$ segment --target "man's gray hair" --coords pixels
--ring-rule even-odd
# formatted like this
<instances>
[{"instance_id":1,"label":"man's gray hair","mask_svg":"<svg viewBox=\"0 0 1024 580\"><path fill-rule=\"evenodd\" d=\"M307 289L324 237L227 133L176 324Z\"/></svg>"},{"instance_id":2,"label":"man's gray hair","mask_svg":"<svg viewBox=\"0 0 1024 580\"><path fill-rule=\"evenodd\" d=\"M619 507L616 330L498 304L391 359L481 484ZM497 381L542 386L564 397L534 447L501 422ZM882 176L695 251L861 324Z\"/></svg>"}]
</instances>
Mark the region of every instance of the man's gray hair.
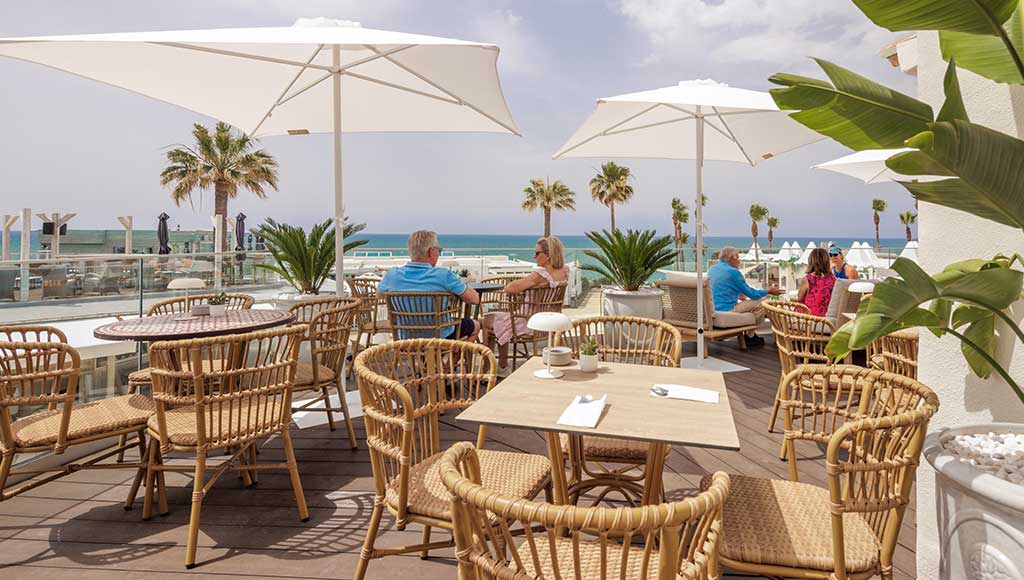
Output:
<instances>
[{"instance_id":1,"label":"man's gray hair","mask_svg":"<svg viewBox=\"0 0 1024 580\"><path fill-rule=\"evenodd\" d=\"M736 247L729 246L725 246L720 250L719 255L719 259L724 262L730 261L733 257L739 257L739 252Z\"/></svg>"},{"instance_id":2,"label":"man's gray hair","mask_svg":"<svg viewBox=\"0 0 1024 580\"><path fill-rule=\"evenodd\" d=\"M439 247L438 237L434 231L426 230L420 230L414 232L409 236L407 244L411 260L416 261L421 261L427 258L430 249L434 247Z\"/></svg>"}]
</instances>

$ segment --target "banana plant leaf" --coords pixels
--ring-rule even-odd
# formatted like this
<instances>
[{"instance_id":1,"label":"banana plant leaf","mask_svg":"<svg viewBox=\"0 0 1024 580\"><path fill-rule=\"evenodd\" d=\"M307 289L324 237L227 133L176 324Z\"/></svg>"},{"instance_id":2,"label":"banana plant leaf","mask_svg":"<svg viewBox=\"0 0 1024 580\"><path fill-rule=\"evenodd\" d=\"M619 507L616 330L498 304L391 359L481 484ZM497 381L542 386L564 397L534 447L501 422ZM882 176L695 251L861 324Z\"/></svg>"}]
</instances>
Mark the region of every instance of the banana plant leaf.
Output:
<instances>
[{"instance_id":1,"label":"banana plant leaf","mask_svg":"<svg viewBox=\"0 0 1024 580\"><path fill-rule=\"evenodd\" d=\"M1016 8L1018 0L854 0L854 4L877 25L892 31L921 30L949 30L967 33L994 35L998 33L997 28L1008 20Z\"/></svg>"},{"instance_id":2,"label":"banana plant leaf","mask_svg":"<svg viewBox=\"0 0 1024 580\"><path fill-rule=\"evenodd\" d=\"M1020 55L1024 53L1024 2L1017 0L1018 7L1011 18L1002 26L1006 36L984 35L953 31L940 31L940 46L943 57L948 60L955 58L961 67L998 82L1004 83L1023 84L1024 80L1019 64ZM1015 55L1009 52L1007 41L1012 45Z\"/></svg>"},{"instance_id":3,"label":"banana plant leaf","mask_svg":"<svg viewBox=\"0 0 1024 580\"><path fill-rule=\"evenodd\" d=\"M928 129L928 124L934 120L933 110L928 104L872 81L847 69L821 59L814 59L832 82L783 73L773 75L769 80L783 88L769 90L780 110L795 110L791 117L809 128L829 137L855 150L905 147L906 140Z\"/></svg>"},{"instance_id":4,"label":"banana plant leaf","mask_svg":"<svg viewBox=\"0 0 1024 580\"><path fill-rule=\"evenodd\" d=\"M887 167L905 175L956 175L959 179L923 183L902 183L918 199L962 210L1013 227L1024 228L1024 142L1006 134L965 121L931 123L928 130L907 141L907 145L918 150L894 156L886 161Z\"/></svg>"}]
</instances>

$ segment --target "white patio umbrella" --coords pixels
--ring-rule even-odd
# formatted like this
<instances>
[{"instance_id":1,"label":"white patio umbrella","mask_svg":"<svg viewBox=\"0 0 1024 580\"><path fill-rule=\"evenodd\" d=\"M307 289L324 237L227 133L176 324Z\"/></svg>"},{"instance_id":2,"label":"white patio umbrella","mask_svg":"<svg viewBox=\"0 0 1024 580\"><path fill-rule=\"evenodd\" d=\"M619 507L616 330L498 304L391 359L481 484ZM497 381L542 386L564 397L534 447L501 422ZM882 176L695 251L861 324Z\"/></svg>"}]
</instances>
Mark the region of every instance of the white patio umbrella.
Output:
<instances>
[{"instance_id":1,"label":"white patio umbrella","mask_svg":"<svg viewBox=\"0 0 1024 580\"><path fill-rule=\"evenodd\" d=\"M789 259L791 255L791 247L789 241L784 241L784 242L780 250L775 259L778 261L785 261Z\"/></svg>"},{"instance_id":2,"label":"white patio umbrella","mask_svg":"<svg viewBox=\"0 0 1024 580\"><path fill-rule=\"evenodd\" d=\"M906 258L916 262L918 261L918 253L919 245L917 241L909 241L899 255L899 257Z\"/></svg>"},{"instance_id":3,"label":"white patio umbrella","mask_svg":"<svg viewBox=\"0 0 1024 580\"><path fill-rule=\"evenodd\" d=\"M343 245L342 132L489 132L519 134L504 99L496 68L499 47L491 44L363 28L357 23L319 18L298 20L292 27L248 28L52 36L0 39L0 56L37 63L158 99L228 123L255 137L332 132L334 152L334 209L338 276L343 276Z\"/></svg>"},{"instance_id":4,"label":"white patio umbrella","mask_svg":"<svg viewBox=\"0 0 1024 580\"><path fill-rule=\"evenodd\" d=\"M915 150L910 148L902 148L898 149L882 149L861 151L830 161L812 166L817 169L835 172L862 180L865 184L871 184L895 181L913 181L926 182L947 179L949 177L933 176L908 176L897 173L886 166L885 161L889 158L898 154Z\"/></svg>"},{"instance_id":5,"label":"white patio umbrella","mask_svg":"<svg viewBox=\"0 0 1024 580\"><path fill-rule=\"evenodd\" d=\"M848 264L856 268L868 268L875 267L878 258L868 244L855 241L849 251L845 253L845 259Z\"/></svg>"},{"instance_id":6,"label":"white patio umbrella","mask_svg":"<svg viewBox=\"0 0 1024 580\"><path fill-rule=\"evenodd\" d=\"M764 252L757 243L752 243L752 244L748 251L744 254L740 256L740 259L744 261L754 261L764 256Z\"/></svg>"},{"instance_id":7,"label":"white patio umbrella","mask_svg":"<svg viewBox=\"0 0 1024 580\"><path fill-rule=\"evenodd\" d=\"M771 157L824 138L789 117L788 113L779 110L768 93L735 88L709 79L685 81L669 87L599 99L593 112L554 156L555 159L601 157L696 159L695 216L697 255L703 256L702 200L703 194L703 165L705 160L730 161L755 165ZM702 260L697 260L698 295L697 306L698 328L697 355L698 365L704 365L704 312Z\"/></svg>"},{"instance_id":8,"label":"white patio umbrella","mask_svg":"<svg viewBox=\"0 0 1024 580\"><path fill-rule=\"evenodd\" d=\"M811 241L807 245L803 252L799 254L799 257L796 264L807 264L809 261L809 257L812 251L817 248L815 242ZM797 250L799 247L797 244Z\"/></svg>"}]
</instances>

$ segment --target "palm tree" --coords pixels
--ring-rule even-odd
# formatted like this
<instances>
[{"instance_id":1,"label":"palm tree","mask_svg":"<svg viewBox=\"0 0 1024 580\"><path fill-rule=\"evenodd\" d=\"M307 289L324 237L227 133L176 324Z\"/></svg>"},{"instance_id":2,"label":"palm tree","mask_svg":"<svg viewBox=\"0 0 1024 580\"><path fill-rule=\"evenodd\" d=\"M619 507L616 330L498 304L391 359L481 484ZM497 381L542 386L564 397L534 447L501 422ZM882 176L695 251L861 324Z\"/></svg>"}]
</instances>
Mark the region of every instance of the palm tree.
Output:
<instances>
[{"instance_id":1,"label":"palm tree","mask_svg":"<svg viewBox=\"0 0 1024 580\"><path fill-rule=\"evenodd\" d=\"M769 212L767 208L759 204L752 204L749 209L749 214L752 221L751 230L755 252L755 261L759 261L759 253L757 243L758 231L758 223L766 220Z\"/></svg>"},{"instance_id":2,"label":"palm tree","mask_svg":"<svg viewBox=\"0 0 1024 580\"><path fill-rule=\"evenodd\" d=\"M613 162L607 162L601 166L601 171L590 182L590 189L593 199L609 207L611 219L611 231L615 232L615 203L627 203L633 195L634 191L629 182L632 176L628 167L618 165Z\"/></svg>"},{"instance_id":3,"label":"palm tree","mask_svg":"<svg viewBox=\"0 0 1024 580\"><path fill-rule=\"evenodd\" d=\"M901 222L905 227L906 241L908 242L912 241L912 232L910 226L916 222L917 214L910 211L906 211L899 214Z\"/></svg>"},{"instance_id":4,"label":"palm tree","mask_svg":"<svg viewBox=\"0 0 1024 580\"><path fill-rule=\"evenodd\" d=\"M541 208L544 213L544 237L551 236L551 210L575 210L574 192L561 182L557 180L552 184L540 179L531 179L529 187L524 188L523 192L525 196L522 206L523 211L531 211Z\"/></svg>"},{"instance_id":5,"label":"palm tree","mask_svg":"<svg viewBox=\"0 0 1024 580\"><path fill-rule=\"evenodd\" d=\"M278 190L278 162L264 149L252 150L257 142L245 134L235 134L229 124L217 122L213 134L203 125L195 124L192 133L196 143L191 147L182 145L167 152L166 157L170 164L161 173L161 186L174 185L170 195L178 207L186 199L192 204L192 193L198 189L201 193L213 187L215 196L214 216L223 216L226 223L228 212L228 198L236 198L239 188L247 189L259 198L266 198L266 186ZM228 248L226 228L221 229L221 248Z\"/></svg>"},{"instance_id":6,"label":"palm tree","mask_svg":"<svg viewBox=\"0 0 1024 580\"><path fill-rule=\"evenodd\" d=\"M766 224L769 228L767 236L769 248L769 252L773 250L774 229L778 228L780 224L779 218L772 216L768 216L766 219Z\"/></svg>"},{"instance_id":7,"label":"palm tree","mask_svg":"<svg viewBox=\"0 0 1024 580\"><path fill-rule=\"evenodd\" d=\"M682 252L685 244L688 240L688 234L682 230L682 225L688 223L689 219L688 205L682 203L679 198L673 198L671 202L672 214L672 218L674 233L675 250L677 258L677 269L682 271L685 263Z\"/></svg>"},{"instance_id":8,"label":"palm tree","mask_svg":"<svg viewBox=\"0 0 1024 580\"><path fill-rule=\"evenodd\" d=\"M880 243L880 238L879 229L880 217L879 213L886 211L887 203L881 199L873 199L872 202L873 218L875 227L876 241L876 250L880 251L881 248Z\"/></svg>"}]
</instances>

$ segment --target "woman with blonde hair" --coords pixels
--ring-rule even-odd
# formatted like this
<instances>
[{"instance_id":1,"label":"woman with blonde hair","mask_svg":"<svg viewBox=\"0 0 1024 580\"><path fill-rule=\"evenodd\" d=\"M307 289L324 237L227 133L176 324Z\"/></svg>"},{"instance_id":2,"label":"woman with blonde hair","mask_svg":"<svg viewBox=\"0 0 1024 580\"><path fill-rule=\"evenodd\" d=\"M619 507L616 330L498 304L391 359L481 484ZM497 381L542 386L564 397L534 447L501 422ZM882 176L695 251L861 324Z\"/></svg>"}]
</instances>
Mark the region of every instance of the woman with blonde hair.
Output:
<instances>
[{"instance_id":1,"label":"woman with blonde hair","mask_svg":"<svg viewBox=\"0 0 1024 580\"><path fill-rule=\"evenodd\" d=\"M534 256L537 266L530 275L510 283L503 289L506 294L520 294L533 288L545 286L553 288L567 283L568 273L564 260L564 247L561 241L553 235L537 239ZM504 370L508 365L508 345L514 334L525 334L529 332L524 319L516 318L514 330L511 315L507 312L486 313L484 320L485 343L489 345L497 341L499 353L499 366Z\"/></svg>"},{"instance_id":2,"label":"woman with blonde hair","mask_svg":"<svg viewBox=\"0 0 1024 580\"><path fill-rule=\"evenodd\" d=\"M826 315L831 298L836 279L832 271L828 252L823 248L816 248L809 255L805 278L801 281L799 290L798 301L806 305L810 310L811 314L821 317Z\"/></svg>"}]
</instances>

